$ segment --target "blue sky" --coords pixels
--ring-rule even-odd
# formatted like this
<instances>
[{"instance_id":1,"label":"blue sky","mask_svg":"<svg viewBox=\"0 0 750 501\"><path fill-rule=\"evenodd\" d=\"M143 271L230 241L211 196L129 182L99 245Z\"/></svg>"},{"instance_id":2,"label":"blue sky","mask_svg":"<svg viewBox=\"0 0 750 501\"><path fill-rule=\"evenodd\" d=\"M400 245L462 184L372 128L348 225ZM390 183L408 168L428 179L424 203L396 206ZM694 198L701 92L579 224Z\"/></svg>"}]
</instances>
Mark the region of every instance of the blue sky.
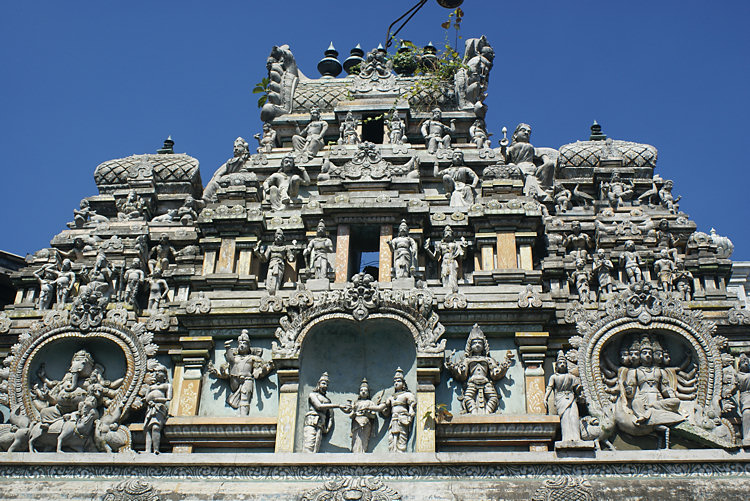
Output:
<instances>
[{"instance_id":1,"label":"blue sky","mask_svg":"<svg viewBox=\"0 0 750 501\"><path fill-rule=\"evenodd\" d=\"M48 245L51 236L65 228L81 198L98 193L92 178L96 165L108 159L155 151L169 133L176 140L175 150L199 158L204 183L231 154L234 137L251 138L261 127L252 86L265 76L265 60L274 44L288 43L305 75L317 77L316 64L332 40L343 61L357 42L367 50L384 41L386 27L417 0L345 1L180 1L151 2L49 1L3 2L0 6L0 152L4 176L0 188L0 249L23 255ZM750 260L750 239L746 219L749 174L745 154L750 126L750 57L750 3L745 0L713 2L667 0L589 1L535 1L465 0L462 37L487 36L497 54L489 88L487 127L495 134L524 120L533 126L532 143L552 147L588 137L590 124L596 118L610 137L653 144L659 149L658 174L675 180L675 194L682 194L681 206L706 233L712 227L735 242L734 259ZM440 26L449 13L431 0L400 34L418 45L444 43L445 35Z\"/></svg>"}]
</instances>

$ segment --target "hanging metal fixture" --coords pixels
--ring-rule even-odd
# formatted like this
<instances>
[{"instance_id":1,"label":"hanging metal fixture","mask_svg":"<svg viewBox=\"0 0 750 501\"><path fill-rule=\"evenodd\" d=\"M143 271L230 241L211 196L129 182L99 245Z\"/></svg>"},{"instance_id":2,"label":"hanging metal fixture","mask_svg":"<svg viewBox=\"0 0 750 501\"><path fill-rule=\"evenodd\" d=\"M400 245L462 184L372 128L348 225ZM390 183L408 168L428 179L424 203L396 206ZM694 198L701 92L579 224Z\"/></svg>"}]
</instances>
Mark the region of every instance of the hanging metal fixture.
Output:
<instances>
[{"instance_id":1,"label":"hanging metal fixture","mask_svg":"<svg viewBox=\"0 0 750 501\"><path fill-rule=\"evenodd\" d=\"M399 32L429 0L418 0L417 3L398 18L388 27L386 39L384 46L386 50L391 46L394 39ZM454 9L460 6L463 2L463 0L436 0L439 5L445 8ZM395 31L391 32L391 29L404 18L406 18L398 27Z\"/></svg>"}]
</instances>

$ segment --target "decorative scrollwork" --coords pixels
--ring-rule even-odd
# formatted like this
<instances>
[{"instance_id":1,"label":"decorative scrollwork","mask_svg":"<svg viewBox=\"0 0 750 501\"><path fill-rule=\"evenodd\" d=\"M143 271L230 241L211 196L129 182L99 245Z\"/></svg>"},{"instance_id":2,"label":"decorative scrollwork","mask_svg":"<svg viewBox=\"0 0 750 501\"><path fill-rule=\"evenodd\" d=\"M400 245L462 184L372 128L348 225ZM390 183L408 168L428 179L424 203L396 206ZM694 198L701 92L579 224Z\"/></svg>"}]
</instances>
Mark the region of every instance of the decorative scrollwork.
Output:
<instances>
[{"instance_id":1,"label":"decorative scrollwork","mask_svg":"<svg viewBox=\"0 0 750 501\"><path fill-rule=\"evenodd\" d=\"M525 289L519 293L518 302L519 307L524 308L531 307L538 308L542 306L543 302L540 294L535 290L531 284L527 284Z\"/></svg>"},{"instance_id":2,"label":"decorative scrollwork","mask_svg":"<svg viewBox=\"0 0 750 501\"><path fill-rule=\"evenodd\" d=\"M108 299L102 296L101 292L92 289L88 287L84 287L79 295L74 299L70 315L70 323L81 330L85 331L98 326L102 323Z\"/></svg>"},{"instance_id":3,"label":"decorative scrollwork","mask_svg":"<svg viewBox=\"0 0 750 501\"><path fill-rule=\"evenodd\" d=\"M185 308L187 313L192 314L208 314L211 309L211 302L209 298L205 296L205 292L199 292L197 296L190 299L187 303Z\"/></svg>"},{"instance_id":4,"label":"decorative scrollwork","mask_svg":"<svg viewBox=\"0 0 750 501\"><path fill-rule=\"evenodd\" d=\"M400 501L402 498L398 492L386 486L383 482L376 478L372 477L356 477L352 478L341 478L330 480L324 483L323 486L312 489L302 494L299 501L314 501L356 499L376 501Z\"/></svg>"},{"instance_id":5,"label":"decorative scrollwork","mask_svg":"<svg viewBox=\"0 0 750 501\"><path fill-rule=\"evenodd\" d=\"M4 312L0 312L0 334L8 333L9 332L12 325L12 321Z\"/></svg>"}]
</instances>

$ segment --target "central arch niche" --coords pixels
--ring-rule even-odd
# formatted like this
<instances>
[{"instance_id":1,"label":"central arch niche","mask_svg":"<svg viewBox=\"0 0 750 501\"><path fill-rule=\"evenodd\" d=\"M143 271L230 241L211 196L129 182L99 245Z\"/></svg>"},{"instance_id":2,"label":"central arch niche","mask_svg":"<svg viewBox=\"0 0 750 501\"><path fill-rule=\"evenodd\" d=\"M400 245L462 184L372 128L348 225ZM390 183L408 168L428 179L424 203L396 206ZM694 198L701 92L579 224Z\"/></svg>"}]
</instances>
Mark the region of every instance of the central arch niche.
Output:
<instances>
[{"instance_id":1,"label":"central arch niche","mask_svg":"<svg viewBox=\"0 0 750 501\"><path fill-rule=\"evenodd\" d=\"M295 434L295 451L302 451L304 417L309 408L308 395L314 389L321 374L327 371L330 379L328 395L333 403L342 404L356 400L362 378L366 376L371 390L371 398L375 400L378 393L383 393L383 401L392 392L393 378L396 368L401 367L405 374L409 391L416 395L416 351L412 334L404 324L391 318L385 318L375 315L361 322L339 318L329 319L312 327L303 342L300 354L299 398L297 412L297 426ZM320 452L349 452L351 444L350 433L351 419L340 410L334 409L334 429L322 442ZM379 415L370 440L368 452L388 452L387 426L389 421ZM413 430L408 450L413 450L414 434Z\"/></svg>"}]
</instances>

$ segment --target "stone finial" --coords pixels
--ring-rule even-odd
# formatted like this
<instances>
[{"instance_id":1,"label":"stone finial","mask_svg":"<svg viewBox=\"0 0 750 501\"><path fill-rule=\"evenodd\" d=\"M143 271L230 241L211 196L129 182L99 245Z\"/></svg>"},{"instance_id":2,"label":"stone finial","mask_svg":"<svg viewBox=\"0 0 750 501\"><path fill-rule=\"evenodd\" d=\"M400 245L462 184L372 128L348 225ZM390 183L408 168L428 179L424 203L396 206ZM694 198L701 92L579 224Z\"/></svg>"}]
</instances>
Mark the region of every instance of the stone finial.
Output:
<instances>
[{"instance_id":1,"label":"stone finial","mask_svg":"<svg viewBox=\"0 0 750 501\"><path fill-rule=\"evenodd\" d=\"M350 56L344 61L343 66L344 70L348 74L352 73L352 68L364 62L364 51L359 43L350 51Z\"/></svg>"},{"instance_id":2,"label":"stone finial","mask_svg":"<svg viewBox=\"0 0 750 501\"><path fill-rule=\"evenodd\" d=\"M591 130L590 141L603 141L607 139L606 135L602 133L602 128L600 124L599 125L595 119L593 123L590 128Z\"/></svg>"},{"instance_id":3,"label":"stone finial","mask_svg":"<svg viewBox=\"0 0 750 501\"><path fill-rule=\"evenodd\" d=\"M157 150L158 155L159 154L174 154L173 145L174 147L174 142L171 137L171 135L163 142L163 147Z\"/></svg>"},{"instance_id":4,"label":"stone finial","mask_svg":"<svg viewBox=\"0 0 750 501\"><path fill-rule=\"evenodd\" d=\"M324 57L318 64L317 68L323 77L336 77L342 72L342 64L337 60L338 52L331 42L328 48L324 53Z\"/></svg>"}]
</instances>

